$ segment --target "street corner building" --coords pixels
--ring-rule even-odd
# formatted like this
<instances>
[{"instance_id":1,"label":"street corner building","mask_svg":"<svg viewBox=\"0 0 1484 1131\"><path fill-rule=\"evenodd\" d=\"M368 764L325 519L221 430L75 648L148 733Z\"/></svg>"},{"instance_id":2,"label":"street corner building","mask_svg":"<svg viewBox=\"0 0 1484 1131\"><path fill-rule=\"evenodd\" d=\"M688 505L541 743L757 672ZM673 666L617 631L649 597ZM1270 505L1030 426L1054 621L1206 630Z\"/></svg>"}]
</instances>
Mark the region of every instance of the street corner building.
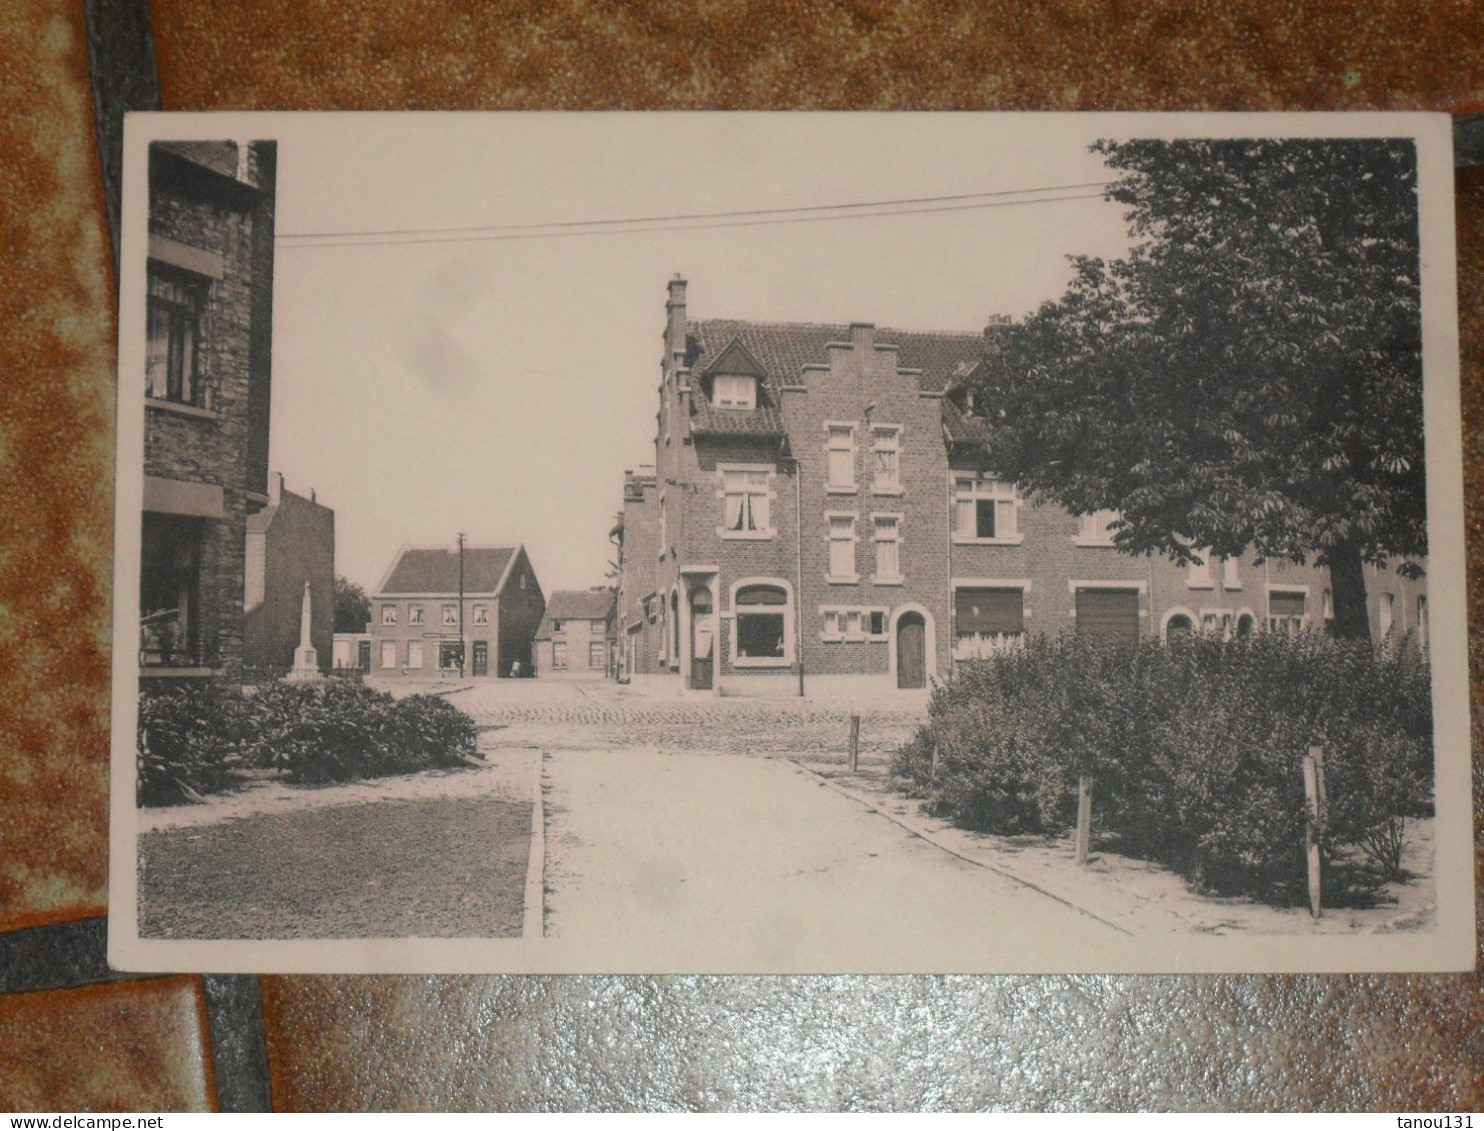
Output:
<instances>
[{"instance_id":1,"label":"street corner building","mask_svg":"<svg viewBox=\"0 0 1484 1131\"><path fill-rule=\"evenodd\" d=\"M613 674L613 634L615 595L612 589L600 587L587 590L560 590L552 593L535 638L535 668L543 678L602 678Z\"/></svg>"},{"instance_id":2,"label":"street corner building","mask_svg":"<svg viewBox=\"0 0 1484 1131\"><path fill-rule=\"evenodd\" d=\"M269 141L181 141L150 144L146 362L141 384L145 404L139 672L145 686L180 678L236 675L247 661L248 518L268 505L276 143Z\"/></svg>"},{"instance_id":3,"label":"street corner building","mask_svg":"<svg viewBox=\"0 0 1484 1131\"><path fill-rule=\"evenodd\" d=\"M371 595L370 654L372 675L432 679L461 673L477 678L530 676L533 672L533 643L547 605L523 545L468 545L462 546L405 546L398 551L382 580Z\"/></svg>"},{"instance_id":4,"label":"street corner building","mask_svg":"<svg viewBox=\"0 0 1484 1131\"><path fill-rule=\"evenodd\" d=\"M668 685L677 691L732 695L797 695L921 691L949 677L954 665L1018 645L1032 632L1167 639L1195 631L1230 635L1323 628L1333 611L1327 570L1317 566L1206 554L1190 565L1121 552L1113 544L1114 511L1075 516L1051 503L1034 502L981 470L987 406L976 402L974 376L986 342L1008 319L971 332L900 331L862 322L840 325L689 319L686 281L669 282L654 462L625 473L622 510L612 532L620 553L615 655L618 678ZM1366 602L1376 640L1389 634L1427 643L1426 583L1368 565Z\"/></svg>"}]
</instances>

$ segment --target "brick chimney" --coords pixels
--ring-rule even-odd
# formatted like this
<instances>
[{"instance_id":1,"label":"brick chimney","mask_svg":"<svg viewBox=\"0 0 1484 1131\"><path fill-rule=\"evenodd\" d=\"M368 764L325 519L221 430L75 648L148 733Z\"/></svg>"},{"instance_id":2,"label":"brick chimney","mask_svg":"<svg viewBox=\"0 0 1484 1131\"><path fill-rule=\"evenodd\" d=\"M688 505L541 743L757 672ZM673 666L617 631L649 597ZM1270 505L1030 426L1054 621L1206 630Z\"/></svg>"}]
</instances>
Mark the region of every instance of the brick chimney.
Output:
<instances>
[{"instance_id":1,"label":"brick chimney","mask_svg":"<svg viewBox=\"0 0 1484 1131\"><path fill-rule=\"evenodd\" d=\"M1010 315L1000 314L990 314L988 318L982 335L987 340L1000 331L1010 326L1012 322Z\"/></svg>"},{"instance_id":2,"label":"brick chimney","mask_svg":"<svg viewBox=\"0 0 1484 1131\"><path fill-rule=\"evenodd\" d=\"M857 352L868 352L874 349L876 328L873 323L861 322L851 322L849 329L852 349Z\"/></svg>"},{"instance_id":3,"label":"brick chimney","mask_svg":"<svg viewBox=\"0 0 1484 1131\"><path fill-rule=\"evenodd\" d=\"M676 368L683 366L686 353L686 280L677 272L668 284L667 321L665 344L667 359Z\"/></svg>"}]
</instances>

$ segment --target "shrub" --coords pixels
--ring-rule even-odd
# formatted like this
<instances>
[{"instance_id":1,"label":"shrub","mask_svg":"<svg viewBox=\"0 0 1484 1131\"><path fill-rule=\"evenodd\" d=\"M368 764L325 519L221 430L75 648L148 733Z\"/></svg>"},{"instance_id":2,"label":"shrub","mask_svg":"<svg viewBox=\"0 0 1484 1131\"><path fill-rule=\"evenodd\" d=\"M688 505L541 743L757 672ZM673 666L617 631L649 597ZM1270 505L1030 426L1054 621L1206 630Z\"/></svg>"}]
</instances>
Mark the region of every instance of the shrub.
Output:
<instances>
[{"instance_id":1,"label":"shrub","mask_svg":"<svg viewBox=\"0 0 1484 1131\"><path fill-rule=\"evenodd\" d=\"M390 695L346 680L311 684L273 683L246 697L227 686L197 685L140 697L140 798L142 804L172 804L182 799L179 782L201 794L226 788L236 767L277 770L292 783L331 783L460 764L460 755L474 753L478 731L471 718L441 698L419 695L397 700Z\"/></svg>"},{"instance_id":2,"label":"shrub","mask_svg":"<svg viewBox=\"0 0 1484 1131\"><path fill-rule=\"evenodd\" d=\"M229 785L231 769L242 763L239 741L242 698L230 689L214 685L184 681L165 690L139 694L136 791L138 804L149 806L176 804L186 799L186 790L201 794L219 791Z\"/></svg>"},{"instance_id":3,"label":"shrub","mask_svg":"<svg viewBox=\"0 0 1484 1131\"><path fill-rule=\"evenodd\" d=\"M962 825L1004 834L1065 831L1073 822L1075 779L1086 774L1095 780L1094 830L1120 849L1164 862L1202 888L1283 903L1301 901L1305 887L1304 836L1309 820L1299 759L1312 744L1325 747L1328 792L1321 847L1331 864L1362 865L1377 883L1399 875L1404 817L1428 810L1432 777L1430 683L1425 663L1398 651L1375 652L1364 642L1340 642L1316 635L1263 635L1231 642L1203 636L1179 644L1094 642L1071 635L1030 640L1024 648L968 665L933 696L928 723L897 756L893 768L911 790ZM933 747L939 749L939 773L930 770Z\"/></svg>"}]
</instances>

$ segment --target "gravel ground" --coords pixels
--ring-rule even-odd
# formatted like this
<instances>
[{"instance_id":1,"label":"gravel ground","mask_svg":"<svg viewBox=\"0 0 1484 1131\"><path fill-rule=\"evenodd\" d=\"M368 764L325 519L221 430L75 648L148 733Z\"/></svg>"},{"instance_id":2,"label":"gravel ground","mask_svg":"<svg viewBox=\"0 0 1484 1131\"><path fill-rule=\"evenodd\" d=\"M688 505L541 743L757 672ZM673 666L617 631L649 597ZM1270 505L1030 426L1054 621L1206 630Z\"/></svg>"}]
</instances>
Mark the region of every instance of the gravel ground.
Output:
<instances>
[{"instance_id":1,"label":"gravel ground","mask_svg":"<svg viewBox=\"0 0 1484 1131\"><path fill-rule=\"evenodd\" d=\"M140 836L139 913L140 937L215 939L375 937L511 937L520 935L531 829L531 805L492 798L441 797L328 806L145 832Z\"/></svg>"}]
</instances>

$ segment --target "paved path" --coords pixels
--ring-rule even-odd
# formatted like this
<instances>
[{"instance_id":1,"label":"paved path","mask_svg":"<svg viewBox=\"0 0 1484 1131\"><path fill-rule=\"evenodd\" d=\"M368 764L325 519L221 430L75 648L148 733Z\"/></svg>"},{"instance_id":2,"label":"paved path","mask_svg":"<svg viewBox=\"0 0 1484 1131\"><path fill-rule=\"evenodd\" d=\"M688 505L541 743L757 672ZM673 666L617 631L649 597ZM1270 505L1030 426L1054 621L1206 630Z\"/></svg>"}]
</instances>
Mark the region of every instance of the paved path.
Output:
<instances>
[{"instance_id":1,"label":"paved path","mask_svg":"<svg viewBox=\"0 0 1484 1131\"><path fill-rule=\"evenodd\" d=\"M930 845L856 801L823 787L817 778L787 761L632 749L621 751L554 751L547 760L547 936L567 942L599 941L618 964L659 970L926 971L950 969L1035 968L1046 938L1081 934L1091 945L1114 938L1113 929L1063 904Z\"/></svg>"}]
</instances>

